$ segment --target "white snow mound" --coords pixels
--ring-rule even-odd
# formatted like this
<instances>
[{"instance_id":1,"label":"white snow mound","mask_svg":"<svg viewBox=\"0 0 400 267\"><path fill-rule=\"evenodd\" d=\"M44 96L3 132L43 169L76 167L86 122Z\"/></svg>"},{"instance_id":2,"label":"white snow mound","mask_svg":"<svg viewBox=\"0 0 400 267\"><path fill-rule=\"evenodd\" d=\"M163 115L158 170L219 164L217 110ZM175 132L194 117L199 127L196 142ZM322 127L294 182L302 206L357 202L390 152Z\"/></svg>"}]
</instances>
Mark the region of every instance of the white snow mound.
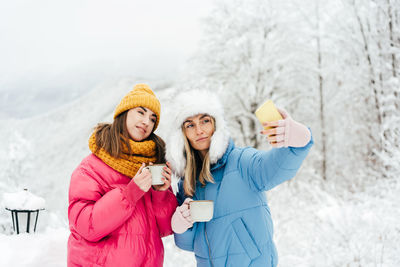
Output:
<instances>
[{"instance_id":1,"label":"white snow mound","mask_svg":"<svg viewBox=\"0 0 400 267\"><path fill-rule=\"evenodd\" d=\"M45 199L42 198L37 196L26 190L25 190L13 193L4 193L3 196L3 201L2 203L4 207L9 209L12 210L37 210L44 209L45 207Z\"/></svg>"}]
</instances>

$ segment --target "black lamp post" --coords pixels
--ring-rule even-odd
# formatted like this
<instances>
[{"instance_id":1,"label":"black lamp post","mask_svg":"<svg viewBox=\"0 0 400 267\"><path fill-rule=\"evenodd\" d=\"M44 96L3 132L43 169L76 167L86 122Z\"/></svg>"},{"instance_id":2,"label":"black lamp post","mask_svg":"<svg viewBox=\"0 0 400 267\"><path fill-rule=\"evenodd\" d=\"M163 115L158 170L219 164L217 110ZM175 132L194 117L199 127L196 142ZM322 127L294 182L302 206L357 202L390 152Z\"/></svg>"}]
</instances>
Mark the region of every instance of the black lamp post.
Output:
<instances>
[{"instance_id":1,"label":"black lamp post","mask_svg":"<svg viewBox=\"0 0 400 267\"><path fill-rule=\"evenodd\" d=\"M24 233L30 233L35 232L38 220L39 212L40 210L44 210L45 200L42 198L36 196L24 189L25 190L15 193L5 193L4 196L5 205L5 209L10 211L12 216L13 229L17 234Z\"/></svg>"},{"instance_id":2,"label":"black lamp post","mask_svg":"<svg viewBox=\"0 0 400 267\"><path fill-rule=\"evenodd\" d=\"M25 232L29 233L33 230L34 233L36 230L37 223L38 219L39 211L44 209L30 210L23 210L11 209L7 208L5 209L11 211L12 217L13 227L14 233L15 231L18 235L20 232Z\"/></svg>"}]
</instances>

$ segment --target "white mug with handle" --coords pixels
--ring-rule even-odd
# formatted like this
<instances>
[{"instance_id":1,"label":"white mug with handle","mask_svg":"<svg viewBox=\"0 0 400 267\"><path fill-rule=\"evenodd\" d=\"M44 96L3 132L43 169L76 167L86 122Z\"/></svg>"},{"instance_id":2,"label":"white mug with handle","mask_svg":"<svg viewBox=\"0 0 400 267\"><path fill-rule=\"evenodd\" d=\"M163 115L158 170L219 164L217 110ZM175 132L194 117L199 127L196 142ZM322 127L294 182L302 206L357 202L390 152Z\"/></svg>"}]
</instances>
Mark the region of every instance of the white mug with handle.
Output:
<instances>
[{"instance_id":1,"label":"white mug with handle","mask_svg":"<svg viewBox=\"0 0 400 267\"><path fill-rule=\"evenodd\" d=\"M211 200L194 200L189 202L189 208L191 217L194 222L205 222L209 221L213 218L214 202Z\"/></svg>"},{"instance_id":2,"label":"white mug with handle","mask_svg":"<svg viewBox=\"0 0 400 267\"><path fill-rule=\"evenodd\" d=\"M152 164L154 165L149 165L145 167L146 170L147 168L150 172L152 176L152 185L163 185L164 183L163 179L162 181L163 175L162 176L163 168L166 167L166 164Z\"/></svg>"}]
</instances>

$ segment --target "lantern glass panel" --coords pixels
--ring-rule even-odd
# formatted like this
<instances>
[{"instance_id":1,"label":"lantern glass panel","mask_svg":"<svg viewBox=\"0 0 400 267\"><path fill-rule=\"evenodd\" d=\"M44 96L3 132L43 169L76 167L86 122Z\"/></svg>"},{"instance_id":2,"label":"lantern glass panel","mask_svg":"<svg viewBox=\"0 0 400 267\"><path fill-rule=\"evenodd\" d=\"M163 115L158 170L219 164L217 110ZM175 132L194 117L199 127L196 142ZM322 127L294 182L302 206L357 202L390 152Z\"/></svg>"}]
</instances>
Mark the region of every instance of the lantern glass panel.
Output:
<instances>
[{"instance_id":1,"label":"lantern glass panel","mask_svg":"<svg viewBox=\"0 0 400 267\"><path fill-rule=\"evenodd\" d=\"M18 218L18 223L19 233L27 233L25 232L33 233L34 231L36 218L37 216L37 212L35 211L29 211L31 212L26 211L20 212L22 211L19 211L15 213Z\"/></svg>"}]
</instances>

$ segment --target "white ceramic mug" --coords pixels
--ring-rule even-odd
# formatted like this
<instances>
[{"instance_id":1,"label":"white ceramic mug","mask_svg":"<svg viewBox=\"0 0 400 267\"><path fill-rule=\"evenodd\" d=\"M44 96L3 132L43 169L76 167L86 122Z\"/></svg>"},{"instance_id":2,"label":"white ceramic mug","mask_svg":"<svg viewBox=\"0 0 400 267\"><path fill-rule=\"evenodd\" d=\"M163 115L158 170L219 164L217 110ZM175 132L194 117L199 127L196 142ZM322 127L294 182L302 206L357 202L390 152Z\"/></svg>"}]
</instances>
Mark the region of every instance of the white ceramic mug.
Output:
<instances>
[{"instance_id":1,"label":"white ceramic mug","mask_svg":"<svg viewBox=\"0 0 400 267\"><path fill-rule=\"evenodd\" d=\"M163 179L162 181L163 175L162 176L163 168L166 167L166 164L155 164L151 165L144 167L149 170L152 176L152 185L163 185L164 183Z\"/></svg>"},{"instance_id":2,"label":"white ceramic mug","mask_svg":"<svg viewBox=\"0 0 400 267\"><path fill-rule=\"evenodd\" d=\"M213 216L214 202L211 200L195 200L189 202L189 206L191 217L194 222L206 222L211 220Z\"/></svg>"}]
</instances>

